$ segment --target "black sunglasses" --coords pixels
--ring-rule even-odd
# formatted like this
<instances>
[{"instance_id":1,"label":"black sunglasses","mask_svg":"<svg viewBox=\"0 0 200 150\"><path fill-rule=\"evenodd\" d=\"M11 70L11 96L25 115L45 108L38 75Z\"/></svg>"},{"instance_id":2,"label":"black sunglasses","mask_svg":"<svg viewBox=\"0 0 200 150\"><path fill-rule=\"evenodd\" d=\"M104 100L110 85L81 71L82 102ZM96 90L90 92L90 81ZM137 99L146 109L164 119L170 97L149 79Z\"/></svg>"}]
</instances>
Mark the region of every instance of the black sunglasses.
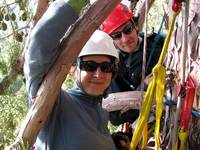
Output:
<instances>
[{"instance_id":1,"label":"black sunglasses","mask_svg":"<svg viewBox=\"0 0 200 150\"><path fill-rule=\"evenodd\" d=\"M101 71L107 73L111 73L115 71L115 66L114 62L106 62L98 63L94 61L82 61L81 59L79 66L80 69L83 70L90 72L92 72L96 71L99 66L101 70Z\"/></svg>"},{"instance_id":2,"label":"black sunglasses","mask_svg":"<svg viewBox=\"0 0 200 150\"><path fill-rule=\"evenodd\" d=\"M133 30L134 26L131 22L131 25L130 23L128 24L124 27L122 31L115 32L110 34L110 35L114 41L115 40L120 39L122 36L122 32L125 34L130 34Z\"/></svg>"}]
</instances>

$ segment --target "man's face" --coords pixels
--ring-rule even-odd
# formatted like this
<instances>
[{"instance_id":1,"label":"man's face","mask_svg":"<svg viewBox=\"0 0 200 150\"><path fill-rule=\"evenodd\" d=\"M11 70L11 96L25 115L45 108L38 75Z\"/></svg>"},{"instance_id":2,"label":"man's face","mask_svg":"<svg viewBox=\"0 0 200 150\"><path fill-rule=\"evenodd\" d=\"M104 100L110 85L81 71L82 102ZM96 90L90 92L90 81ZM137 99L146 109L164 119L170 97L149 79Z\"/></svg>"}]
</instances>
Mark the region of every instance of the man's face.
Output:
<instances>
[{"instance_id":1,"label":"man's face","mask_svg":"<svg viewBox=\"0 0 200 150\"><path fill-rule=\"evenodd\" d=\"M134 52L136 47L137 47L138 39L138 35L136 27L135 27L130 21L125 24L124 24L111 33L110 35L113 39L114 41L114 45L115 43L116 47L127 53L131 53Z\"/></svg>"},{"instance_id":2,"label":"man's face","mask_svg":"<svg viewBox=\"0 0 200 150\"><path fill-rule=\"evenodd\" d=\"M81 61L83 62L81 63L80 61L80 69L81 83L83 88L86 93L90 95L97 96L102 95L106 89L107 89L111 82L112 78L112 72L106 72L103 70L107 68L108 66L108 70L106 71L109 71L109 69L111 62L110 58L108 56L100 55L96 55L92 56L84 56ZM101 66L95 67L95 63L101 64ZM98 69L95 69L93 68L97 68ZM103 67L104 69L102 69Z\"/></svg>"}]
</instances>

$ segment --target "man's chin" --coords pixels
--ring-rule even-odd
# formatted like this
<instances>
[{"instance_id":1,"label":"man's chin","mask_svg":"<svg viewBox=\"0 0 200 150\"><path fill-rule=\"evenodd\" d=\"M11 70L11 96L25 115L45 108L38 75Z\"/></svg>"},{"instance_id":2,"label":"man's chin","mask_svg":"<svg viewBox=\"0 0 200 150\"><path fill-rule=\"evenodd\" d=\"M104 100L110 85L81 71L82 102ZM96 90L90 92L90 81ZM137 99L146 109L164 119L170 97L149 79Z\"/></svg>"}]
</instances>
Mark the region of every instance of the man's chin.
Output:
<instances>
[{"instance_id":1,"label":"man's chin","mask_svg":"<svg viewBox=\"0 0 200 150\"><path fill-rule=\"evenodd\" d=\"M134 49L129 48L126 48L122 49L124 52L129 53L133 53L134 51Z\"/></svg>"}]
</instances>

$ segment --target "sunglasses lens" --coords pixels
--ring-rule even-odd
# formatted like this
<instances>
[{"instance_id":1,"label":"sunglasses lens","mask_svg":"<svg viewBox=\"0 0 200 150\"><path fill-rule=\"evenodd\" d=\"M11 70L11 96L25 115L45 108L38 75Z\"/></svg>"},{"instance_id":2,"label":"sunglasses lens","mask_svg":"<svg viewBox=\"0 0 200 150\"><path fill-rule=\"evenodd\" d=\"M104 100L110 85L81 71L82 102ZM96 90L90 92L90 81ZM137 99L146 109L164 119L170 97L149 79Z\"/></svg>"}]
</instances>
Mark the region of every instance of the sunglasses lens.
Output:
<instances>
[{"instance_id":1,"label":"sunglasses lens","mask_svg":"<svg viewBox=\"0 0 200 150\"><path fill-rule=\"evenodd\" d=\"M114 40L120 39L122 36L122 32L125 34L130 34L133 30L133 25L131 24L129 24L125 26L122 31L118 32L117 32L110 34L111 38Z\"/></svg>"},{"instance_id":2,"label":"sunglasses lens","mask_svg":"<svg viewBox=\"0 0 200 150\"><path fill-rule=\"evenodd\" d=\"M98 63L97 63L93 61L81 61L80 64L80 69L83 70L87 71L92 72L96 70L98 66Z\"/></svg>"},{"instance_id":3,"label":"sunglasses lens","mask_svg":"<svg viewBox=\"0 0 200 150\"><path fill-rule=\"evenodd\" d=\"M110 35L113 40L115 40L120 39L122 35L121 32L116 32L112 34L110 34Z\"/></svg>"},{"instance_id":4,"label":"sunglasses lens","mask_svg":"<svg viewBox=\"0 0 200 150\"><path fill-rule=\"evenodd\" d=\"M109 73L114 72L115 68L115 67L114 63L110 62L97 63L93 61L81 61L80 64L80 69L83 70L90 72L92 72L96 71L99 66L100 66L101 71L104 72Z\"/></svg>"},{"instance_id":5,"label":"sunglasses lens","mask_svg":"<svg viewBox=\"0 0 200 150\"><path fill-rule=\"evenodd\" d=\"M126 34L130 34L133 30L133 26L132 25L128 25L123 29L123 33Z\"/></svg>"},{"instance_id":6,"label":"sunglasses lens","mask_svg":"<svg viewBox=\"0 0 200 150\"><path fill-rule=\"evenodd\" d=\"M115 68L114 63L108 62L103 62L105 63L101 63L100 68L101 66L101 71L104 72L108 73L113 72L114 72L114 71Z\"/></svg>"}]
</instances>

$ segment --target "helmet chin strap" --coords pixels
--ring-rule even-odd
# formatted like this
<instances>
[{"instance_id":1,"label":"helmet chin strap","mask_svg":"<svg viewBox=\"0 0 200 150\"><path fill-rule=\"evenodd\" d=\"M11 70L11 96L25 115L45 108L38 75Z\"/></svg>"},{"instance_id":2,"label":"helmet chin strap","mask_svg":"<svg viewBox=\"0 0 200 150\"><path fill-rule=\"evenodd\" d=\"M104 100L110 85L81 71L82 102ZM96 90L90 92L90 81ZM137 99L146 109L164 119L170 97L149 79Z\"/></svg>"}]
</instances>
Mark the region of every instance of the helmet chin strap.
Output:
<instances>
[{"instance_id":1,"label":"helmet chin strap","mask_svg":"<svg viewBox=\"0 0 200 150\"><path fill-rule=\"evenodd\" d=\"M76 80L75 81L78 87L86 94L87 94L84 89L81 83L81 71L79 65L80 67L80 59L81 58L77 59L77 65L76 70L77 68L76 75Z\"/></svg>"}]
</instances>

